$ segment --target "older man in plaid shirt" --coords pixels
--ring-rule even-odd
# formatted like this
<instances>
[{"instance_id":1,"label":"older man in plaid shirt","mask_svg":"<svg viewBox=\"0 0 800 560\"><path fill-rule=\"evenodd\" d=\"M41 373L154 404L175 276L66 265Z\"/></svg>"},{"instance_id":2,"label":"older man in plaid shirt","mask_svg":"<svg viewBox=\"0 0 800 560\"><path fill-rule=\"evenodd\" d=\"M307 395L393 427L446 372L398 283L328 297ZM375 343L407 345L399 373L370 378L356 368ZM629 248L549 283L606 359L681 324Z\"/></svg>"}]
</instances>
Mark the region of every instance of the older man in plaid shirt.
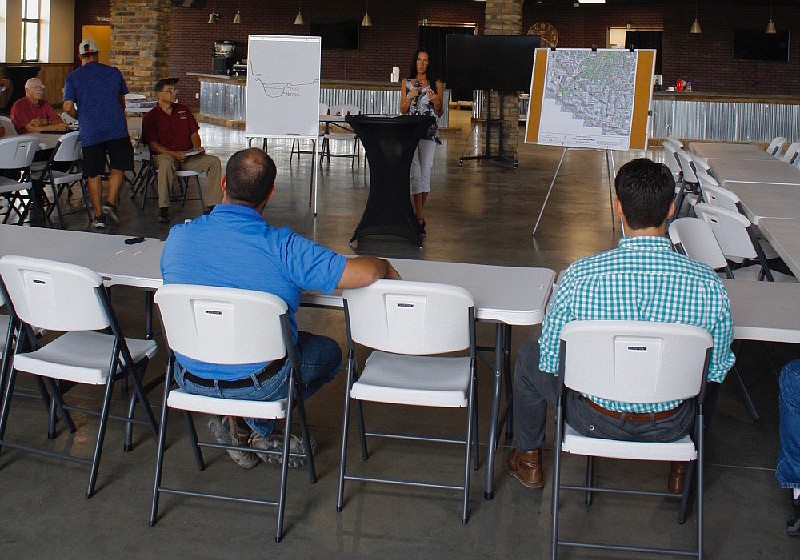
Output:
<instances>
[{"instance_id":1,"label":"older man in plaid shirt","mask_svg":"<svg viewBox=\"0 0 800 560\"><path fill-rule=\"evenodd\" d=\"M544 445L547 403L555 404L558 394L559 333L566 323L577 320L635 320L695 325L705 329L712 335L714 345L707 380L720 384L736 359L730 351L733 330L729 301L723 284L711 268L672 251L669 240L665 236L667 222L674 213L674 182L667 167L647 159L636 159L622 166L615 180L616 195L615 210L623 221L623 238L615 249L576 261L566 271L544 322L539 344L529 343L520 349L515 371L514 414L515 443L508 460L509 473L528 488L543 487L542 450ZM569 391L564 412L570 425L584 435L636 441L666 442L680 439L691 430L695 417L694 402L629 403L610 401ZM670 491L680 493L685 477L685 465L673 462L668 483Z\"/></svg>"}]
</instances>

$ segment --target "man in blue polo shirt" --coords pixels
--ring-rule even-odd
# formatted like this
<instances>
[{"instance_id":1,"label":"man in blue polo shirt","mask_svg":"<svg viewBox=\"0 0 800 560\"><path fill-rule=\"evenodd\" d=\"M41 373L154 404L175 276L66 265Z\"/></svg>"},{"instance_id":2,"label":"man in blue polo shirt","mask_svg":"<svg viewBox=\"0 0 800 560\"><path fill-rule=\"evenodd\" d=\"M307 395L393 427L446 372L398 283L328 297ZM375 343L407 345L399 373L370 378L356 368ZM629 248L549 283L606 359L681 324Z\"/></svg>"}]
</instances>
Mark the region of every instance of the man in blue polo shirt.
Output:
<instances>
[{"instance_id":1,"label":"man in blue polo shirt","mask_svg":"<svg viewBox=\"0 0 800 560\"><path fill-rule=\"evenodd\" d=\"M115 203L125 172L133 169L133 153L124 112L124 95L129 93L121 72L116 68L99 63L97 42L88 37L78 45L82 66L69 74L65 84L63 110L80 122L80 138L83 151L83 174L87 177L91 200L94 208L94 218L91 225L95 228L105 228L109 220L115 224L118 220ZM108 181L108 198L102 202L102 186L101 177L106 167L106 155L111 169Z\"/></svg>"},{"instance_id":2,"label":"man in blue polo shirt","mask_svg":"<svg viewBox=\"0 0 800 560\"><path fill-rule=\"evenodd\" d=\"M366 286L381 278L400 278L387 260L371 257L346 258L286 228L274 228L264 221L261 214L274 191L275 163L263 151L253 148L237 152L229 160L221 186L223 198L211 213L172 228L162 252L161 268L164 284L175 283L237 288L264 292L280 296L286 303L300 363L299 372L305 387L304 399L310 396L335 376L341 365L342 355L338 344L329 338L297 330L295 316L303 289L329 293L338 288L354 288ZM183 389L191 393L227 398L271 401L286 398L289 367L287 363L224 365L201 362L176 353L176 380ZM243 446L248 442L247 428L233 417L213 418L208 427L221 442ZM282 436L273 435L274 421L247 419L246 423L253 432L248 439L252 449L280 449ZM257 455L249 452L229 451L230 456L241 466L249 469L258 463ZM292 452L303 453L302 440L292 435ZM278 460L272 456L262 455L269 462ZM291 466L301 466L303 461L294 461Z\"/></svg>"}]
</instances>

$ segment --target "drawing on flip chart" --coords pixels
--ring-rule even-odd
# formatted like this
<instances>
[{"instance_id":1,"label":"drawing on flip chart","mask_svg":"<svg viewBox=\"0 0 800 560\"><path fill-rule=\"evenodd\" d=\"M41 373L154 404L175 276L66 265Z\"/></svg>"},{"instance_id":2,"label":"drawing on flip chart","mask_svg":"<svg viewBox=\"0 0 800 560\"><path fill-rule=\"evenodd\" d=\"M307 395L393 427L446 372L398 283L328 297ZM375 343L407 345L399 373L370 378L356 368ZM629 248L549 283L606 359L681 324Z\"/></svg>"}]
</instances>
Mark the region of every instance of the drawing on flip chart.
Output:
<instances>
[{"instance_id":1,"label":"drawing on flip chart","mask_svg":"<svg viewBox=\"0 0 800 560\"><path fill-rule=\"evenodd\" d=\"M303 94L302 87L319 85L319 80L315 79L309 82L300 83L278 82L267 82L262 79L261 74L256 71L251 60L249 72L253 77L262 87L266 96L270 98L289 97L301 97Z\"/></svg>"}]
</instances>

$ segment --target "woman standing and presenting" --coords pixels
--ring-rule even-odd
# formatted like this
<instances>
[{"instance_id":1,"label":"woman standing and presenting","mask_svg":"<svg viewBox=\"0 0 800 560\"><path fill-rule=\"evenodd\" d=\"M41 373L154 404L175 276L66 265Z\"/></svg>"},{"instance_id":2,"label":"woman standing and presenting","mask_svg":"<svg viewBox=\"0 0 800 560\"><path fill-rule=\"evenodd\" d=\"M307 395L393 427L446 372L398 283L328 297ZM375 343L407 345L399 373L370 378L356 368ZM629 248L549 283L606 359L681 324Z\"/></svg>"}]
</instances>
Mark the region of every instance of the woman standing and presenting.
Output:
<instances>
[{"instance_id":1,"label":"woman standing and presenting","mask_svg":"<svg viewBox=\"0 0 800 560\"><path fill-rule=\"evenodd\" d=\"M402 114L441 116L443 112L443 88L441 80L437 79L430 65L429 53L422 47L414 53L409 76L401 81L401 94L400 109ZM413 200L414 210L420 227L424 236L426 223L424 217L424 208L430 188L430 181L436 143L441 143L438 134L438 127L435 122L428 130L415 151L410 173L410 189Z\"/></svg>"}]
</instances>

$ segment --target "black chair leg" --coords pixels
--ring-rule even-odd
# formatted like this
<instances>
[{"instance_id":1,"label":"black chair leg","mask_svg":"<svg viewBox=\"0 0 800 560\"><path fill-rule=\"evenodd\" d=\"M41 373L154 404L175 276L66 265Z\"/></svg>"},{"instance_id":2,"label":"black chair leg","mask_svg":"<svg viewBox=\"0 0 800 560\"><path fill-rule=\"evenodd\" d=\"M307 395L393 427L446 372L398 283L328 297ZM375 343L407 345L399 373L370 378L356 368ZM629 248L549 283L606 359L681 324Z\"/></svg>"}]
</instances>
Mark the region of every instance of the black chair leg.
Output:
<instances>
[{"instance_id":1,"label":"black chair leg","mask_svg":"<svg viewBox=\"0 0 800 560\"><path fill-rule=\"evenodd\" d=\"M169 376L165 382L165 386L161 419L158 437L158 445L156 471L154 480L153 495L150 519L149 523L151 527L157 522L158 514L158 505L161 481L163 470L163 461L165 450L165 445L167 418L168 414L167 399L170 388L170 379Z\"/></svg>"},{"instance_id":2,"label":"black chair leg","mask_svg":"<svg viewBox=\"0 0 800 560\"><path fill-rule=\"evenodd\" d=\"M184 417L186 422L192 448L196 464L199 471L203 471L206 467L200 446L198 444L198 438L196 428L192 414L188 411L184 411Z\"/></svg>"},{"instance_id":3,"label":"black chair leg","mask_svg":"<svg viewBox=\"0 0 800 560\"><path fill-rule=\"evenodd\" d=\"M100 422L96 444L91 466L91 470L87 489L86 498L89 499L93 496L101 458L104 439L108 421L111 399L113 391L113 372L109 374L109 379L107 383L102 407L100 417Z\"/></svg>"}]
</instances>

